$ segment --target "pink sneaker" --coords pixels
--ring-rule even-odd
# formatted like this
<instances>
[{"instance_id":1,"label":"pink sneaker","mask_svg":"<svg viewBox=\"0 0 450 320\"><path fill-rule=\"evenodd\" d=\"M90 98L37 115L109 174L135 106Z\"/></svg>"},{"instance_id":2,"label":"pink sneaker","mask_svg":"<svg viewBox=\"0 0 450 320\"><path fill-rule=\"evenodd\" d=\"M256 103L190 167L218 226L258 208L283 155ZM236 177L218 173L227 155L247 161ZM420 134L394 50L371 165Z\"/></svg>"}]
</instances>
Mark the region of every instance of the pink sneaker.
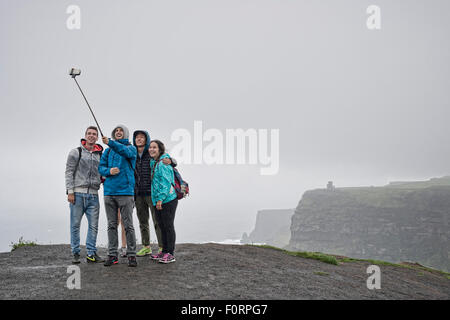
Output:
<instances>
[{"instance_id":1,"label":"pink sneaker","mask_svg":"<svg viewBox=\"0 0 450 320\"><path fill-rule=\"evenodd\" d=\"M164 263L166 264L171 263L176 261L175 257L169 253L165 253L167 254L164 254L163 258L159 260L160 263Z\"/></svg>"},{"instance_id":2,"label":"pink sneaker","mask_svg":"<svg viewBox=\"0 0 450 320\"><path fill-rule=\"evenodd\" d=\"M163 258L165 254L161 252L157 253L159 254L151 254L150 257L152 260L156 260L159 261Z\"/></svg>"}]
</instances>

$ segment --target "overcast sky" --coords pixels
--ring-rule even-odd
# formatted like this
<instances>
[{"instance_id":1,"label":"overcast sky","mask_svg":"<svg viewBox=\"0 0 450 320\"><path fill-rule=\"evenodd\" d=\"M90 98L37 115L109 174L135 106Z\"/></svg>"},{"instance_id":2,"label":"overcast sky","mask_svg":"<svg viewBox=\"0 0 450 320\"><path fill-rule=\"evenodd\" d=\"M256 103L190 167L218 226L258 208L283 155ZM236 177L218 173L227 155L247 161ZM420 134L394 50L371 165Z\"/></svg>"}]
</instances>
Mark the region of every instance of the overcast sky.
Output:
<instances>
[{"instance_id":1,"label":"overcast sky","mask_svg":"<svg viewBox=\"0 0 450 320\"><path fill-rule=\"evenodd\" d=\"M68 151L78 146L87 126L94 124L86 105L68 72L71 67L81 68L82 73L78 80L96 114L102 129L108 136L116 124L124 123L131 130L146 129L153 138L163 140L170 151L175 145L170 135L180 127L194 133L194 121L202 121L204 130L251 129L279 129L279 169L276 175L260 175L261 164L227 165L179 164L179 169L191 187L191 197L179 202L176 220L177 242L237 239L253 229L257 211L269 208L294 208L305 190L324 187L330 179L337 186L383 185L393 180L427 179L449 174L450 151L448 146L450 106L449 84L450 38L450 3L446 0L370 1L234 0L112 1L46 1L0 0L0 99L3 139L0 170L0 251L10 250L8 245L20 237L44 243L69 243L69 209L65 194L64 171ZM381 10L381 30L369 30L366 25L369 5L378 5ZM81 29L69 30L66 24L70 14L65 12L70 5L78 5L81 10ZM106 218L101 201L99 243L106 244Z\"/></svg>"}]
</instances>

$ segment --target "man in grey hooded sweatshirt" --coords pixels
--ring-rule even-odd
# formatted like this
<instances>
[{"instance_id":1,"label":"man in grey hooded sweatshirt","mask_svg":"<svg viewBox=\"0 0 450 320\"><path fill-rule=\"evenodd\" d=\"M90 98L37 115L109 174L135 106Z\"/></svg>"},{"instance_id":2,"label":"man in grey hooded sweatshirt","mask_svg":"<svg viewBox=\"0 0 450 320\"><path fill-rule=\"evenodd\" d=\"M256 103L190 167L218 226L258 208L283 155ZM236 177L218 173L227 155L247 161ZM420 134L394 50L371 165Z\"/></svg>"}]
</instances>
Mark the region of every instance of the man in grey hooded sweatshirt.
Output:
<instances>
[{"instance_id":1,"label":"man in grey hooded sweatshirt","mask_svg":"<svg viewBox=\"0 0 450 320\"><path fill-rule=\"evenodd\" d=\"M80 263L80 227L82 218L85 213L88 221L88 230L86 242L87 256L87 262L103 262L104 260L97 255L96 241L97 239L99 215L99 205L98 192L101 182L101 177L98 171L98 166L103 149L103 147L96 143L98 139L98 131L96 127L90 125L85 132L85 138L81 140L81 145L77 148L71 150L68 156L66 164L65 177L67 199L70 205L71 246L73 257L73 263Z\"/></svg>"}]
</instances>

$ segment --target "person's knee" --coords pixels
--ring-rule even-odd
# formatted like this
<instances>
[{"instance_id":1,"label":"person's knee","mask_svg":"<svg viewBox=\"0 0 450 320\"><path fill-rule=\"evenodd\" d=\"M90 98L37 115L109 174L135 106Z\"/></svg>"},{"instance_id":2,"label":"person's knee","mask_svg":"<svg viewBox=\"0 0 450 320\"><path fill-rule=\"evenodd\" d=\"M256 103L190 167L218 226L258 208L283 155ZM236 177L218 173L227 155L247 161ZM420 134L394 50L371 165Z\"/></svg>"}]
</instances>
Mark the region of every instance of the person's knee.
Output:
<instances>
[{"instance_id":1,"label":"person's knee","mask_svg":"<svg viewBox=\"0 0 450 320\"><path fill-rule=\"evenodd\" d=\"M118 225L117 221L110 221L108 224L108 230L117 230L118 226Z\"/></svg>"},{"instance_id":2,"label":"person's knee","mask_svg":"<svg viewBox=\"0 0 450 320\"><path fill-rule=\"evenodd\" d=\"M98 223L90 223L89 225L88 223L88 228L89 230L94 232L98 232Z\"/></svg>"},{"instance_id":3,"label":"person's knee","mask_svg":"<svg viewBox=\"0 0 450 320\"><path fill-rule=\"evenodd\" d=\"M123 224L124 228L126 231L130 230L134 230L133 222L132 219L123 219Z\"/></svg>"},{"instance_id":4,"label":"person's knee","mask_svg":"<svg viewBox=\"0 0 450 320\"><path fill-rule=\"evenodd\" d=\"M81 217L75 217L71 219L71 221L70 225L72 229L75 229L79 230L81 225Z\"/></svg>"}]
</instances>

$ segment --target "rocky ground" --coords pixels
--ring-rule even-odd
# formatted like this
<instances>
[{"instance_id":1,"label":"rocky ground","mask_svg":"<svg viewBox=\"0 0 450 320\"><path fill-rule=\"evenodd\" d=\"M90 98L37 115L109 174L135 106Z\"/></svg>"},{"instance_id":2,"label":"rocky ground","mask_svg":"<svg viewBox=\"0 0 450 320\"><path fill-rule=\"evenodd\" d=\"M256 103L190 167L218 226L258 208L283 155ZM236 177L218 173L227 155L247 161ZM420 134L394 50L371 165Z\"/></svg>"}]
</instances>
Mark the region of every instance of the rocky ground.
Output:
<instances>
[{"instance_id":1,"label":"rocky ground","mask_svg":"<svg viewBox=\"0 0 450 320\"><path fill-rule=\"evenodd\" d=\"M249 246L211 244L177 244L176 253L177 262L165 265L153 261L148 257L138 258L138 268L128 268L126 258L120 258L120 264L106 268L101 264L87 264L84 258L80 264L81 288L69 290L67 286L67 279L74 274L67 272L71 263L70 245L42 245L18 248L11 253L0 253L0 299L225 299L229 300L242 299L377 299L450 299L450 279L441 273L393 266L380 265L381 271L381 289L368 290L366 282L369 276L366 272L370 263L360 261L341 263L337 266L316 260L292 256L274 249ZM106 257L106 248L98 250L101 256Z\"/></svg>"}]
</instances>

